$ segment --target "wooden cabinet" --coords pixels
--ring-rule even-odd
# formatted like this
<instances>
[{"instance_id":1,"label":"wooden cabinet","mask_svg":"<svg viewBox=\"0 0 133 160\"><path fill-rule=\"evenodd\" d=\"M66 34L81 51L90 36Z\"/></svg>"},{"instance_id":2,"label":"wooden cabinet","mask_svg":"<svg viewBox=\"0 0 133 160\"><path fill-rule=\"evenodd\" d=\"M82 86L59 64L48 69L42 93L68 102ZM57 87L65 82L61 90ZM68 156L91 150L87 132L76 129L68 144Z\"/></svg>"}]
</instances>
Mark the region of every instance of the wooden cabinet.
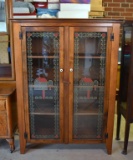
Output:
<instances>
[{"instance_id":1,"label":"wooden cabinet","mask_svg":"<svg viewBox=\"0 0 133 160\"><path fill-rule=\"evenodd\" d=\"M6 139L8 142L10 146L10 150L12 153L15 148L14 143L14 133L17 126L17 118L16 101L16 92L15 85L13 84L6 84L0 83L0 138Z\"/></svg>"},{"instance_id":2,"label":"wooden cabinet","mask_svg":"<svg viewBox=\"0 0 133 160\"><path fill-rule=\"evenodd\" d=\"M118 21L100 20L93 20L91 19L85 20L51 19L36 20L12 20L13 37L15 58L17 91L19 128L20 136L20 152L24 154L27 143L105 143L106 145L108 154L111 154L114 116L116 86L118 49L119 43L119 31L120 25Z\"/></svg>"},{"instance_id":3,"label":"wooden cabinet","mask_svg":"<svg viewBox=\"0 0 133 160\"><path fill-rule=\"evenodd\" d=\"M120 73L121 71L120 78L120 83L118 99L117 108L117 130L116 139L119 140L120 138L120 130L121 114L125 119L126 123L125 128L124 145L122 154L127 154L127 150L129 134L130 130L130 123L133 123L133 103L132 99L133 91L133 46L133 21L126 21L123 26L123 37L121 63L121 68Z\"/></svg>"}]
</instances>

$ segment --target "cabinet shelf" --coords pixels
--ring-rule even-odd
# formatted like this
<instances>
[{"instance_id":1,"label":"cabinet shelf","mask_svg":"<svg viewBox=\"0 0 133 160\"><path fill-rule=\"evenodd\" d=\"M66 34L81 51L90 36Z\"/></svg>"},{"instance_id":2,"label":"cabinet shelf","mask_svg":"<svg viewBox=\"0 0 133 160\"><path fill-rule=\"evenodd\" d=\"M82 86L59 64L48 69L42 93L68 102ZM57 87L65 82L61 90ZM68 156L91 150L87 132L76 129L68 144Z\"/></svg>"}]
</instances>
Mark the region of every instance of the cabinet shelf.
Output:
<instances>
[{"instance_id":1,"label":"cabinet shelf","mask_svg":"<svg viewBox=\"0 0 133 160\"><path fill-rule=\"evenodd\" d=\"M91 112L93 113L76 113L73 115L78 116L83 116L84 115L88 116L91 115L89 116L95 115L93 116L99 115L103 115L103 113L95 113Z\"/></svg>"},{"instance_id":2,"label":"cabinet shelf","mask_svg":"<svg viewBox=\"0 0 133 160\"><path fill-rule=\"evenodd\" d=\"M43 112L45 113L41 112L32 112L29 114L34 115L44 115L51 116L60 115L57 113L47 113Z\"/></svg>"},{"instance_id":3,"label":"cabinet shelf","mask_svg":"<svg viewBox=\"0 0 133 160\"><path fill-rule=\"evenodd\" d=\"M107 57L99 56L76 56L75 59L77 58L82 59L86 59L84 58L91 59L105 59Z\"/></svg>"},{"instance_id":4,"label":"cabinet shelf","mask_svg":"<svg viewBox=\"0 0 133 160\"><path fill-rule=\"evenodd\" d=\"M79 96L79 98L78 96L79 100L86 100L93 101L99 99L96 97L89 97L89 100L87 97L83 96Z\"/></svg>"},{"instance_id":5,"label":"cabinet shelf","mask_svg":"<svg viewBox=\"0 0 133 160\"><path fill-rule=\"evenodd\" d=\"M29 85L29 88L34 88L36 90L38 88L42 88L38 90L43 90L47 88L46 86L40 85ZM89 88L93 88L95 87L93 86L88 86L90 85L83 86L79 85L81 86L74 85L74 88L87 88L85 87ZM96 86L95 88L104 88L104 86ZM59 87L54 85L52 86L50 87L52 88L57 88Z\"/></svg>"},{"instance_id":6,"label":"cabinet shelf","mask_svg":"<svg viewBox=\"0 0 133 160\"><path fill-rule=\"evenodd\" d=\"M97 86L89 85L91 86L87 85L78 85L80 86L74 85L74 88L95 88L93 87L98 88L104 88L104 86Z\"/></svg>"},{"instance_id":7,"label":"cabinet shelf","mask_svg":"<svg viewBox=\"0 0 133 160\"><path fill-rule=\"evenodd\" d=\"M0 67L11 67L11 64L0 64Z\"/></svg>"},{"instance_id":8,"label":"cabinet shelf","mask_svg":"<svg viewBox=\"0 0 133 160\"><path fill-rule=\"evenodd\" d=\"M34 59L32 58L39 59L42 58L40 59L46 58L51 59L60 58L57 56L27 56L27 58L31 58Z\"/></svg>"},{"instance_id":9,"label":"cabinet shelf","mask_svg":"<svg viewBox=\"0 0 133 160\"><path fill-rule=\"evenodd\" d=\"M47 90L51 91L51 89L60 87L58 86L53 85L51 86L46 86L45 84L43 85L29 85L29 89L34 89L34 91L40 91Z\"/></svg>"}]
</instances>

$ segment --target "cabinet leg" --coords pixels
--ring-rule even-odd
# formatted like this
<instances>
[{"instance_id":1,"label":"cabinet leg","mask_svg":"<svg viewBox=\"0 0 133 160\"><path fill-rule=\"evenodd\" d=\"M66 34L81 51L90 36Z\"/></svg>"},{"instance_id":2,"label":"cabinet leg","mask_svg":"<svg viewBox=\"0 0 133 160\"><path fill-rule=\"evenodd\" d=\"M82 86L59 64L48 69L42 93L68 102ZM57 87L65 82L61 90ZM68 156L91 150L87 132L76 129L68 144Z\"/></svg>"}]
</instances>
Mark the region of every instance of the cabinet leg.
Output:
<instances>
[{"instance_id":1,"label":"cabinet leg","mask_svg":"<svg viewBox=\"0 0 133 160\"><path fill-rule=\"evenodd\" d=\"M23 139L21 140L20 138L20 154L25 154L26 144L26 143L25 139Z\"/></svg>"},{"instance_id":2,"label":"cabinet leg","mask_svg":"<svg viewBox=\"0 0 133 160\"><path fill-rule=\"evenodd\" d=\"M130 129L130 123L126 122L125 131L124 145L124 150L123 148L122 154L125 154L126 156L127 152L128 141Z\"/></svg>"},{"instance_id":3,"label":"cabinet leg","mask_svg":"<svg viewBox=\"0 0 133 160\"><path fill-rule=\"evenodd\" d=\"M7 139L5 140L9 143L10 149L11 154L15 149L14 142L14 138L9 138L11 139Z\"/></svg>"},{"instance_id":4,"label":"cabinet leg","mask_svg":"<svg viewBox=\"0 0 133 160\"><path fill-rule=\"evenodd\" d=\"M117 115L117 121L116 134L116 140L120 140L120 132L121 118L121 113L118 112Z\"/></svg>"},{"instance_id":5,"label":"cabinet leg","mask_svg":"<svg viewBox=\"0 0 133 160\"><path fill-rule=\"evenodd\" d=\"M113 154L112 153L112 149L107 149L108 156L109 155Z\"/></svg>"}]
</instances>

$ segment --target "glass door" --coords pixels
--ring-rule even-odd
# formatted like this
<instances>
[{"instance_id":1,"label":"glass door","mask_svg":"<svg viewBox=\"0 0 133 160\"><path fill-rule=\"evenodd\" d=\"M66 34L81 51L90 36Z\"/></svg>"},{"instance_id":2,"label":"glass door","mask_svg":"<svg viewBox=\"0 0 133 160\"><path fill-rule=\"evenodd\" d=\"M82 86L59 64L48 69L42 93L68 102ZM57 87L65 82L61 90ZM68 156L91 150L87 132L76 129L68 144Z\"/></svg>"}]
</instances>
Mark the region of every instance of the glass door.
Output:
<instances>
[{"instance_id":1,"label":"glass door","mask_svg":"<svg viewBox=\"0 0 133 160\"><path fill-rule=\"evenodd\" d=\"M7 5L5 0L0 0L0 16L1 14L0 19L0 24L1 28L0 26L0 32L7 32L7 16L6 11L7 13L6 9L6 5Z\"/></svg>"},{"instance_id":2,"label":"glass door","mask_svg":"<svg viewBox=\"0 0 133 160\"><path fill-rule=\"evenodd\" d=\"M27 66L26 71L27 69L27 75L25 74L24 78L26 82L28 90L28 104L25 105L29 107L26 108L28 113L26 129L29 134L28 136L31 141L36 139L54 140L58 142L62 141L63 137L63 97L63 53L62 49L63 41L63 28L45 28L39 27L41 28L34 29L34 27L30 28L27 27L25 33L26 40L23 41L23 46L25 45L24 41L26 41L26 53L24 59L26 59Z\"/></svg>"},{"instance_id":3,"label":"glass door","mask_svg":"<svg viewBox=\"0 0 133 160\"><path fill-rule=\"evenodd\" d=\"M9 26L9 22L8 18L9 12L9 1L5 0L0 0L0 80L14 80L14 73L13 56L11 52L10 41Z\"/></svg>"},{"instance_id":4,"label":"glass door","mask_svg":"<svg viewBox=\"0 0 133 160\"><path fill-rule=\"evenodd\" d=\"M105 112L106 109L105 105L105 101L106 83L105 84L106 78L106 68L107 46L107 28L100 28L99 26L99 30L95 28L96 29L81 28L83 29L77 28L71 28L70 33L74 38L72 43L73 47L71 50L71 54L73 54L73 64L70 64L70 77L71 87L73 91L73 99L70 103L70 109L69 107L71 117L70 118L70 125L69 129L71 133L70 137L70 141L72 142L77 140L82 142L88 140L98 140L102 141L104 137L106 121Z\"/></svg>"}]
</instances>

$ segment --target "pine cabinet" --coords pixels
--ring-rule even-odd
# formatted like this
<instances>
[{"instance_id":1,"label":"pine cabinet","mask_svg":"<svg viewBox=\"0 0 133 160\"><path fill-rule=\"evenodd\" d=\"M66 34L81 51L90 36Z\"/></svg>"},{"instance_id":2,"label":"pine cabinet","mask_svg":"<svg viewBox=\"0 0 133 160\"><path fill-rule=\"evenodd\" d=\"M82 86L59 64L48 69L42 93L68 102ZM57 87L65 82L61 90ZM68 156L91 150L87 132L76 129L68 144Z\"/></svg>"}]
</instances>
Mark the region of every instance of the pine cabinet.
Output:
<instances>
[{"instance_id":1,"label":"pine cabinet","mask_svg":"<svg viewBox=\"0 0 133 160\"><path fill-rule=\"evenodd\" d=\"M117 66L119 39L120 22L115 21L90 19L86 20L52 19L39 19L35 20L12 20L12 33L14 44L15 63L18 107L18 114L20 138L20 152L24 154L27 143L98 143L105 143L108 154L111 154L112 148L112 142L114 113L116 88Z\"/></svg>"}]
</instances>

